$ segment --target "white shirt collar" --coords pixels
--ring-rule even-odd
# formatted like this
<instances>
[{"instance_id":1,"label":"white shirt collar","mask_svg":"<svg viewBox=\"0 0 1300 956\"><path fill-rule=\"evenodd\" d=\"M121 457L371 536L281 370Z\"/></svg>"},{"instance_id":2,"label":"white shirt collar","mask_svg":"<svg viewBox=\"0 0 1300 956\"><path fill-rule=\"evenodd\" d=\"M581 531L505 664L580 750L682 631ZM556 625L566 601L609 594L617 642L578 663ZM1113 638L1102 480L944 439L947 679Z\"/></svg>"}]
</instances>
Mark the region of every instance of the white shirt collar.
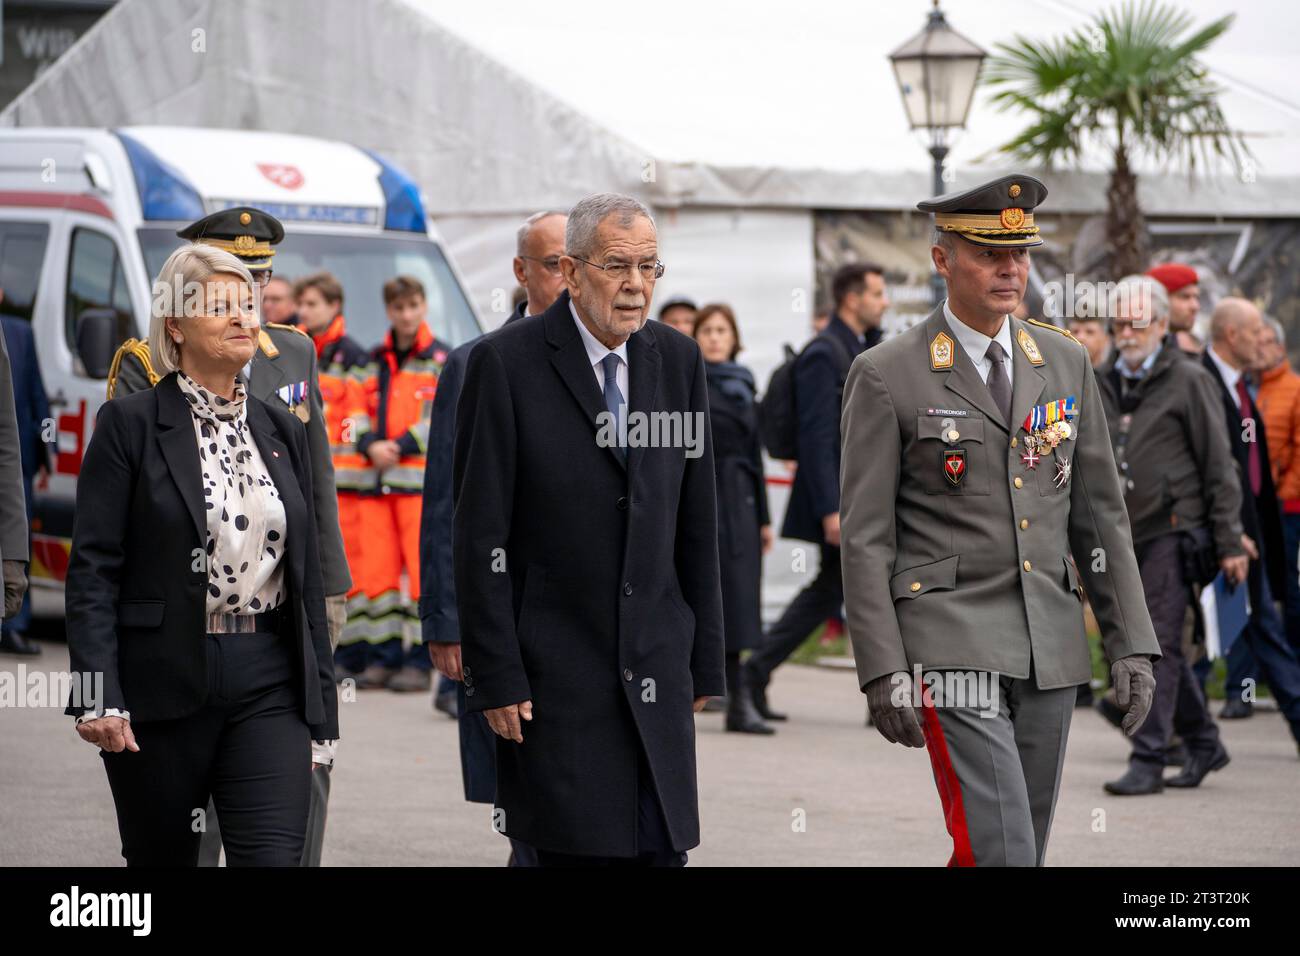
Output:
<instances>
[{"instance_id":1,"label":"white shirt collar","mask_svg":"<svg viewBox=\"0 0 1300 956\"><path fill-rule=\"evenodd\" d=\"M1011 361L1012 353L1011 324L1008 316L1004 316L1004 320L996 336L991 338L969 326L956 317L945 298L943 309L947 323L959 343L981 373L982 378L986 377L986 371L990 364L986 361L985 356L990 343L996 340L1002 347L1007 359L1008 373L1013 365Z\"/></svg>"},{"instance_id":2,"label":"white shirt collar","mask_svg":"<svg viewBox=\"0 0 1300 956\"><path fill-rule=\"evenodd\" d=\"M1212 345L1207 348L1207 352L1218 371L1229 391L1235 394L1238 380L1241 376L1241 371L1234 368L1220 357Z\"/></svg>"},{"instance_id":3,"label":"white shirt collar","mask_svg":"<svg viewBox=\"0 0 1300 956\"><path fill-rule=\"evenodd\" d=\"M587 328L581 319L572 300L569 301L570 310L590 360L593 366L600 366L606 356L611 353L618 355L623 366L628 366L626 340L616 348L611 350L598 341ZM603 366L600 370L603 376Z\"/></svg>"}]
</instances>

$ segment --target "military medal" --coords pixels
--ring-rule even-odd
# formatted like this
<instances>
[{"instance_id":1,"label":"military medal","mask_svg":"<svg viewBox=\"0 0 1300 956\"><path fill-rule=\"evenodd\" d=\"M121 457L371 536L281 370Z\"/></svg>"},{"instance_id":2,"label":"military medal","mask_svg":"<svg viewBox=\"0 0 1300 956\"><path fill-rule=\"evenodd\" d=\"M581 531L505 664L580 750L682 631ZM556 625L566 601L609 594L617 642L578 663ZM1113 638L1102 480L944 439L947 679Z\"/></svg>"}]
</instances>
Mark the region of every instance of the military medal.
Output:
<instances>
[{"instance_id":1,"label":"military medal","mask_svg":"<svg viewBox=\"0 0 1300 956\"><path fill-rule=\"evenodd\" d=\"M277 390L278 397L285 403L289 410L306 424L310 418L310 407L307 400L307 382L305 381L285 386Z\"/></svg>"},{"instance_id":2,"label":"military medal","mask_svg":"<svg viewBox=\"0 0 1300 956\"><path fill-rule=\"evenodd\" d=\"M1056 462L1057 468L1056 476L1053 481L1056 488L1062 488L1069 481L1072 470L1072 465L1069 457L1062 457Z\"/></svg>"},{"instance_id":3,"label":"military medal","mask_svg":"<svg viewBox=\"0 0 1300 956\"><path fill-rule=\"evenodd\" d=\"M1024 442L1027 449L1041 454L1058 447L1061 443L1074 437L1074 428L1069 422L1078 415L1076 398L1073 396L1033 407L1022 424L1022 428L1028 433Z\"/></svg>"},{"instance_id":4,"label":"military medal","mask_svg":"<svg viewBox=\"0 0 1300 956\"><path fill-rule=\"evenodd\" d=\"M1033 470L1041 458L1033 449L1027 449L1021 456L1022 461L1028 469Z\"/></svg>"},{"instance_id":5,"label":"military medal","mask_svg":"<svg viewBox=\"0 0 1300 956\"><path fill-rule=\"evenodd\" d=\"M949 484L955 487L961 485L966 473L966 449L944 449L942 458L944 475Z\"/></svg>"}]
</instances>

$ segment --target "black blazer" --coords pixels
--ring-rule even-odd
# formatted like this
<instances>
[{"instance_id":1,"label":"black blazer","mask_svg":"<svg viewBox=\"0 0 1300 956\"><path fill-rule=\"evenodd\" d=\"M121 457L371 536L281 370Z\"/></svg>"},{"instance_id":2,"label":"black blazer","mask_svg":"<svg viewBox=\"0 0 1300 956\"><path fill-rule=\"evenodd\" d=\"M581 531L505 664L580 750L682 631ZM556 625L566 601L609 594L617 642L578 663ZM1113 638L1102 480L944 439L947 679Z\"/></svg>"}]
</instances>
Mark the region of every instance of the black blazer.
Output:
<instances>
[{"instance_id":1,"label":"black blazer","mask_svg":"<svg viewBox=\"0 0 1300 956\"><path fill-rule=\"evenodd\" d=\"M699 413L703 453L689 459L681 447L633 447L625 464L617 449L597 444L597 420L606 405L565 294L543 314L514 322L481 340L470 353L458 412L453 464L454 514L454 571L468 708L477 711L533 700L535 718L523 725L523 744L497 740L497 804L505 810L505 832L542 850L597 856L633 856L637 826L639 749L646 755L674 849L685 850L699 843L693 699L725 693L714 476L704 364L695 341L658 322L649 322L628 340L630 429L637 411Z\"/></svg>"},{"instance_id":2,"label":"black blazer","mask_svg":"<svg viewBox=\"0 0 1300 956\"><path fill-rule=\"evenodd\" d=\"M133 723L181 718L199 711L208 694L204 638L206 631L205 509L199 455L190 413L173 372L151 389L120 397L102 406L78 478L72 549L66 581L67 632L72 673L103 673L104 707L129 710ZM305 427L292 413L249 395L246 408L250 431L282 500L287 520L285 563L286 607L292 614L292 633L283 635L301 649L293 657L303 713L315 739L338 738L337 700L327 627L312 496L312 478ZM84 708L70 705L66 713L80 716Z\"/></svg>"},{"instance_id":3,"label":"black blazer","mask_svg":"<svg viewBox=\"0 0 1300 956\"><path fill-rule=\"evenodd\" d=\"M1201 364L1209 370L1222 398L1230 446L1238 466L1242 497L1241 521L1244 532L1258 544L1262 561L1251 563L1249 583L1252 602L1257 606L1259 598L1258 572L1262 563L1273 599L1280 600L1286 595L1285 570L1285 546L1283 541L1281 515L1271 471L1263 419L1252 397L1249 403L1250 412L1255 424L1254 438L1260 454L1261 488L1258 496L1252 494L1249 479L1249 443L1243 440L1243 419L1236 394L1229 391L1207 350L1201 357Z\"/></svg>"},{"instance_id":4,"label":"black blazer","mask_svg":"<svg viewBox=\"0 0 1300 956\"><path fill-rule=\"evenodd\" d=\"M823 517L840 511L839 478L841 454L840 422L843 389L851 363L861 352L877 343L882 336L878 329L868 330L864 342L833 312L826 328L806 346L795 361L794 374L798 463L781 530L782 537L824 543Z\"/></svg>"}]
</instances>

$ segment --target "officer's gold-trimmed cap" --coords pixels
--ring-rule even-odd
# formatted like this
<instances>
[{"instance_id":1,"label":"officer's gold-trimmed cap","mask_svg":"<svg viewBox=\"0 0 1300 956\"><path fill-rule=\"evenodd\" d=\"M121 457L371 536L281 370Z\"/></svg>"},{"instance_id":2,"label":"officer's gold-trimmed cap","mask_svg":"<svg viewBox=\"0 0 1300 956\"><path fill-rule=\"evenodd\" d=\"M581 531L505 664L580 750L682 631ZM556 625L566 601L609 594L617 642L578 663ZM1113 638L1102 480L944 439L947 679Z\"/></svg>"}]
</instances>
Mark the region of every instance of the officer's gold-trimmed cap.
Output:
<instances>
[{"instance_id":1,"label":"officer's gold-trimmed cap","mask_svg":"<svg viewBox=\"0 0 1300 956\"><path fill-rule=\"evenodd\" d=\"M1001 248L1032 247L1044 244L1034 220L1034 210L1047 196L1047 187L1035 177L1013 173L965 191L952 193L918 203L917 210L934 214L936 229L955 233L976 244Z\"/></svg>"},{"instance_id":2,"label":"officer's gold-trimmed cap","mask_svg":"<svg viewBox=\"0 0 1300 956\"><path fill-rule=\"evenodd\" d=\"M274 216L253 207L238 206L213 213L190 224L177 232L178 237L220 248L235 255L252 271L270 270L274 247L284 238L284 228Z\"/></svg>"}]
</instances>

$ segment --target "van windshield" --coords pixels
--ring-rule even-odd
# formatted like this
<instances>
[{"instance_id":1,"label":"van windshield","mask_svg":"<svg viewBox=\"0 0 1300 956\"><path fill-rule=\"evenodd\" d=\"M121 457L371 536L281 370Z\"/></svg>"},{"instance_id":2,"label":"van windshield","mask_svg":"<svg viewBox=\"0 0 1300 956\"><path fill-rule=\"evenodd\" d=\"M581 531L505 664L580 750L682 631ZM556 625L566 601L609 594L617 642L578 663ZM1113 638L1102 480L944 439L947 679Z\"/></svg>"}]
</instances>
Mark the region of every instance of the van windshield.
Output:
<instances>
[{"instance_id":1,"label":"van windshield","mask_svg":"<svg viewBox=\"0 0 1300 956\"><path fill-rule=\"evenodd\" d=\"M344 311L349 335L367 350L379 344L388 330L382 296L383 283L398 274L413 276L425 286L429 308L428 323L435 336L453 347L480 335L480 327L439 246L426 237L398 238L388 236L325 235L296 233L290 229L281 243L275 247L274 275L292 281L316 272L329 271L341 282L344 292ZM175 234L175 228L146 227L138 231L150 283L156 277L166 259L182 242Z\"/></svg>"}]
</instances>

